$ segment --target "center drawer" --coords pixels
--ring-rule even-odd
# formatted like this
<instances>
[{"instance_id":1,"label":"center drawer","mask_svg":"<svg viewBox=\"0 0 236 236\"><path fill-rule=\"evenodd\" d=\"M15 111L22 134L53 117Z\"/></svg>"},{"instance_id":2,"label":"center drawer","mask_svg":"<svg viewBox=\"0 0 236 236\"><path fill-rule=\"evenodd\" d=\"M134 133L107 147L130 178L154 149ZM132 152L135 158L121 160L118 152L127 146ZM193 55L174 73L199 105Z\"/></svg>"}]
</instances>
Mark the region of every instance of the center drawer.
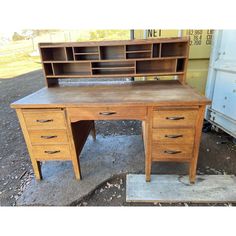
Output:
<instances>
[{"instance_id":1,"label":"center drawer","mask_svg":"<svg viewBox=\"0 0 236 236\"><path fill-rule=\"evenodd\" d=\"M35 159L40 160L69 160L71 159L70 150L68 145L38 145L32 147L32 151Z\"/></svg>"},{"instance_id":2,"label":"center drawer","mask_svg":"<svg viewBox=\"0 0 236 236\"><path fill-rule=\"evenodd\" d=\"M146 107L91 107L87 108L69 108L67 109L67 113L70 118L72 121L77 119L80 120L104 120L125 119L145 119L147 112L147 111Z\"/></svg>"},{"instance_id":3,"label":"center drawer","mask_svg":"<svg viewBox=\"0 0 236 236\"><path fill-rule=\"evenodd\" d=\"M30 130L28 131L32 145L49 144L64 144L68 143L68 139L67 134L65 130L57 130L51 129L53 130Z\"/></svg>"},{"instance_id":4,"label":"center drawer","mask_svg":"<svg viewBox=\"0 0 236 236\"><path fill-rule=\"evenodd\" d=\"M170 127L194 127L195 125L198 112L198 110L196 109L171 109L169 110L154 110L153 113L153 126L154 128L163 127L169 128Z\"/></svg>"},{"instance_id":5,"label":"center drawer","mask_svg":"<svg viewBox=\"0 0 236 236\"><path fill-rule=\"evenodd\" d=\"M28 130L31 129L65 129L66 127L66 125L64 111L60 110L41 110L37 109L33 110L33 109L29 111L23 111L23 113L26 125Z\"/></svg>"}]
</instances>

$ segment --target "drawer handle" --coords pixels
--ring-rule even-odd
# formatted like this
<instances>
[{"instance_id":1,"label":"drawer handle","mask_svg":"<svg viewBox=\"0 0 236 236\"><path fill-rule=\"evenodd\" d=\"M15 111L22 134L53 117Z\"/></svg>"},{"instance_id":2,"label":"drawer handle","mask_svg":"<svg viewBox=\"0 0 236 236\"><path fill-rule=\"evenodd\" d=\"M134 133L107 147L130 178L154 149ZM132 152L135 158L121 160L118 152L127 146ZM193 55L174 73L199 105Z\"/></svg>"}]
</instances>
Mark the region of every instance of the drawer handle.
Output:
<instances>
[{"instance_id":1,"label":"drawer handle","mask_svg":"<svg viewBox=\"0 0 236 236\"><path fill-rule=\"evenodd\" d=\"M58 138L57 137L56 135L51 135L53 136L41 136L41 138L46 139Z\"/></svg>"},{"instance_id":2,"label":"drawer handle","mask_svg":"<svg viewBox=\"0 0 236 236\"><path fill-rule=\"evenodd\" d=\"M99 112L99 115L108 115L106 116L116 114L116 112Z\"/></svg>"},{"instance_id":3,"label":"drawer handle","mask_svg":"<svg viewBox=\"0 0 236 236\"><path fill-rule=\"evenodd\" d=\"M183 135L165 135L165 137L170 138L174 138L172 139L183 137Z\"/></svg>"},{"instance_id":4,"label":"drawer handle","mask_svg":"<svg viewBox=\"0 0 236 236\"><path fill-rule=\"evenodd\" d=\"M44 151L44 153L49 154L55 154L60 152L60 150L56 150L54 151Z\"/></svg>"},{"instance_id":5,"label":"drawer handle","mask_svg":"<svg viewBox=\"0 0 236 236\"><path fill-rule=\"evenodd\" d=\"M183 120L185 118L183 117L166 117L167 120Z\"/></svg>"},{"instance_id":6,"label":"drawer handle","mask_svg":"<svg viewBox=\"0 0 236 236\"><path fill-rule=\"evenodd\" d=\"M165 150L164 153L169 154L176 154L181 153L181 151L173 150Z\"/></svg>"},{"instance_id":7,"label":"drawer handle","mask_svg":"<svg viewBox=\"0 0 236 236\"><path fill-rule=\"evenodd\" d=\"M41 123L45 123L54 121L52 120L54 119L50 119L46 120L36 120L36 122Z\"/></svg>"}]
</instances>

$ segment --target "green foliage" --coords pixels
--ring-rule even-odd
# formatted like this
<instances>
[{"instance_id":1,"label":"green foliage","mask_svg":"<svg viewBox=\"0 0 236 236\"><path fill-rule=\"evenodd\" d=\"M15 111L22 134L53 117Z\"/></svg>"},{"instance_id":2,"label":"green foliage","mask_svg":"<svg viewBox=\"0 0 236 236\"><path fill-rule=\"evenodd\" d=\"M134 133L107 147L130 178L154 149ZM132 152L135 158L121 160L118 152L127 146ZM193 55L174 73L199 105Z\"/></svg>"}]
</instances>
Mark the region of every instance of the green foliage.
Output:
<instances>
[{"instance_id":1,"label":"green foliage","mask_svg":"<svg viewBox=\"0 0 236 236\"><path fill-rule=\"evenodd\" d=\"M77 40L78 41L89 40L93 41L94 40L122 40L128 39L130 38L130 34L129 30L90 30L92 31L88 31L87 38L83 37L82 35L87 35L82 33L84 32L81 32L81 38L80 36Z\"/></svg>"}]
</instances>

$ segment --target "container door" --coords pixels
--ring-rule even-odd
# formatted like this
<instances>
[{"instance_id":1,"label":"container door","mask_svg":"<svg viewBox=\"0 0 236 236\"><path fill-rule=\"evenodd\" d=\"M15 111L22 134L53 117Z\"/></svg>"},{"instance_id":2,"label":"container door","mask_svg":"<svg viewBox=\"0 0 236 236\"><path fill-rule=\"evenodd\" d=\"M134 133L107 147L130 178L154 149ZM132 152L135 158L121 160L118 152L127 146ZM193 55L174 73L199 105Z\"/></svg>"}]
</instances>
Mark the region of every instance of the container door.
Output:
<instances>
[{"instance_id":1,"label":"container door","mask_svg":"<svg viewBox=\"0 0 236 236\"><path fill-rule=\"evenodd\" d=\"M207 83L206 92L207 97L212 100L212 105L208 107L206 117L209 121L227 132L236 138L236 30L224 30L222 31L216 31L214 36L212 52Z\"/></svg>"}]
</instances>

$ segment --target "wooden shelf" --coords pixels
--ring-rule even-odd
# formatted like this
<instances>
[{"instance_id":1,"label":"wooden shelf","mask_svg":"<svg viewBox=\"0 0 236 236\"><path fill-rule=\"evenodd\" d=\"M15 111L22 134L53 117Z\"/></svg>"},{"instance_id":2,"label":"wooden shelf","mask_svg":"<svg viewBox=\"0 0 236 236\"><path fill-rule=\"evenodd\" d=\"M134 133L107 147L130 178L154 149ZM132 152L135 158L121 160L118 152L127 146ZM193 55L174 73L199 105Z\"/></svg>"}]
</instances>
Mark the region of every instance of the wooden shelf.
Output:
<instances>
[{"instance_id":1,"label":"wooden shelf","mask_svg":"<svg viewBox=\"0 0 236 236\"><path fill-rule=\"evenodd\" d=\"M184 58L188 58L185 56L177 56L173 57L167 57L151 58L143 58L129 59L125 58L127 59L121 59L113 60L115 59L109 60L93 60L92 63L97 63L98 61L98 63L102 62L100 63L111 62L131 62L147 60L147 61L154 60L158 60L156 59L161 60L173 59ZM77 61L44 61L44 63L77 63L79 62ZM87 61L80 61L79 63L87 63Z\"/></svg>"},{"instance_id":2,"label":"wooden shelf","mask_svg":"<svg viewBox=\"0 0 236 236\"><path fill-rule=\"evenodd\" d=\"M135 73L134 69L130 68L132 69L127 69L119 70L113 69L115 70L105 69L93 70L93 74L96 75L116 75L129 74L133 74Z\"/></svg>"},{"instance_id":3,"label":"wooden shelf","mask_svg":"<svg viewBox=\"0 0 236 236\"><path fill-rule=\"evenodd\" d=\"M126 51L126 54L131 53L140 53L151 52L151 50L141 50L139 51Z\"/></svg>"},{"instance_id":4,"label":"wooden shelf","mask_svg":"<svg viewBox=\"0 0 236 236\"><path fill-rule=\"evenodd\" d=\"M89 53L74 53L74 55L99 55L99 53L91 52L87 52Z\"/></svg>"},{"instance_id":5,"label":"wooden shelf","mask_svg":"<svg viewBox=\"0 0 236 236\"><path fill-rule=\"evenodd\" d=\"M160 38L162 39L120 41L71 43L45 43L39 44L43 64L43 68L46 79L51 79L47 86L53 86L51 80L55 81L59 78L96 78L107 77L105 78L120 77L151 76L156 75L177 75L179 79L183 81L186 74L189 46L189 40L186 38L166 38L168 39Z\"/></svg>"},{"instance_id":6,"label":"wooden shelf","mask_svg":"<svg viewBox=\"0 0 236 236\"><path fill-rule=\"evenodd\" d=\"M94 67L91 69L96 70L122 70L131 69L135 69L135 67L97 67L99 68Z\"/></svg>"}]
</instances>

